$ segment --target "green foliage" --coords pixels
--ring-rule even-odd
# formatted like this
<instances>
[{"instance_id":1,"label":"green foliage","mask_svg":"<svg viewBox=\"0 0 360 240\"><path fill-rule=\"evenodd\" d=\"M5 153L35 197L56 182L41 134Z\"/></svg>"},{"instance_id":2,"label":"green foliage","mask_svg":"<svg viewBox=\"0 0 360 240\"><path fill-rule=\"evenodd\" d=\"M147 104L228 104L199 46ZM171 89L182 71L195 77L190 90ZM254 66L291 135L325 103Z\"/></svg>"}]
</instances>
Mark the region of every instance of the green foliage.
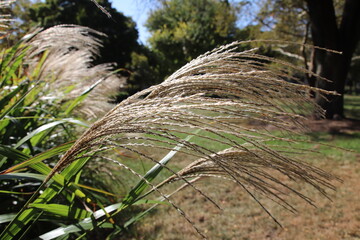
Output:
<instances>
[{"instance_id":1,"label":"green foliage","mask_svg":"<svg viewBox=\"0 0 360 240\"><path fill-rule=\"evenodd\" d=\"M4 170L21 162L29 159L30 163L34 163L55 157L64 152L65 148L53 148L61 142L65 142L73 138L74 124L87 125L80 121L72 118L63 112L62 105L59 104L59 99L50 100L45 97L47 93L43 90L46 83L38 80L40 69L47 56L46 52L40 57L36 67L29 69L26 58L29 47L27 39L23 39L11 48L2 50L0 62L0 73L1 77L0 88L1 95L0 102L1 109L0 114L0 169ZM38 185L38 181L29 180L17 179L2 180L0 183L0 189L11 191L16 189L25 193L19 195L7 194L1 197L4 201L1 212L13 211L19 208L28 198L25 192L32 192ZM50 149L53 154L48 154L45 150Z\"/></svg>"},{"instance_id":2,"label":"green foliage","mask_svg":"<svg viewBox=\"0 0 360 240\"><path fill-rule=\"evenodd\" d=\"M45 50L29 60L32 40L40 35L36 32L27 36L10 48L2 50L0 61L0 156L0 192L2 203L0 210L0 231L4 230L9 221L13 222L2 235L1 239L13 239L14 235L24 234L30 237L40 229L44 231L57 226L57 220L61 219L65 222L88 217L91 213L83 208L81 201L90 202L91 194L85 194L83 189L106 196L100 199L104 202L108 202L113 196L108 192L80 184L80 171L89 158L83 158L73 164L60 175L56 176L52 184L38 197L39 187L46 176L51 171L50 167L58 157L66 152L73 144L72 140L82 131L80 128L89 126L81 120L74 118L74 112L89 93L101 83L100 81L92 85L77 97L66 99L60 96L50 98L49 85L54 83L50 73L47 77L42 76L45 65L50 63L48 51ZM46 204L56 196L60 196L56 201L48 205ZM44 225L43 221L48 221Z\"/></svg>"},{"instance_id":3,"label":"green foliage","mask_svg":"<svg viewBox=\"0 0 360 240\"><path fill-rule=\"evenodd\" d=\"M139 44L137 43L138 33L135 27L135 23L130 18L125 16L112 7L110 2L106 0L97 1L102 6L111 14L111 19L100 10L96 8L92 2L88 0L45 0L47 1L35 4L29 9L30 13L30 17L33 23L47 28L59 24L75 24L92 28L106 34L108 37L103 39L103 47L100 53L101 58L98 59L97 63L109 63L113 62L117 63L119 67L124 67L126 64L131 62L131 53L135 51L139 48Z\"/></svg>"},{"instance_id":4,"label":"green foliage","mask_svg":"<svg viewBox=\"0 0 360 240\"><path fill-rule=\"evenodd\" d=\"M0 103L0 193L2 201L2 206L0 210L0 223L1 239L7 239L35 237L57 227L62 224L70 224L78 222L85 229L90 230L106 228L114 229L114 233L121 232L120 224L114 222L110 216L111 211L117 214L133 205L162 203L163 200L146 200L139 195L147 188L148 184L159 172L163 167L159 165L156 169L149 171L149 177L145 176L146 182L142 181L129 193L132 198L122 203L108 205L116 200L117 196L104 190L82 184L86 182L96 186L98 180L82 174L85 165L90 158L91 154L72 163L60 174L56 174L47 186L41 183L51 171L50 165L70 148L74 142L65 142L73 139L81 131L73 126L87 127L87 124L78 119L72 118L74 109L102 82L97 82L81 93L78 97L66 99L59 97L48 98L49 90L48 85L56 81L49 74L49 79L41 77L43 65L49 63L47 59L49 55L46 50L30 62L35 65L29 68L29 41L37 36L35 32L8 49L3 49L0 61L0 90L1 94ZM140 219L146 212L139 215L135 214L124 226L129 226ZM71 233L80 231L79 227L69 228L73 230L67 230L58 236L66 237ZM55 236L51 232L44 237L51 239ZM177 152L172 152L171 156L167 156L167 161Z\"/></svg>"},{"instance_id":5,"label":"green foliage","mask_svg":"<svg viewBox=\"0 0 360 240\"><path fill-rule=\"evenodd\" d=\"M164 64L164 60L160 58L159 54L157 54L145 46L141 46L141 50L138 52L133 52L131 55L131 62L126 66L129 71L128 76L127 84L124 89L120 93L117 100L119 102L141 90L145 89L155 84L157 84L163 81L165 77L163 68Z\"/></svg>"},{"instance_id":6,"label":"green foliage","mask_svg":"<svg viewBox=\"0 0 360 240\"><path fill-rule=\"evenodd\" d=\"M137 41L138 35L135 24L131 18L125 16L112 7L110 2L107 0L96 1L112 16L110 18L99 9L94 8L94 3L89 0L47 0L47 1L34 4L29 8L29 14L32 24L39 24L45 28L59 24L75 24L92 28L106 34L102 41L103 46L100 51L93 64L104 63L116 63L117 67L122 68L121 74L128 77L127 85L119 88L119 92L115 98L115 102L118 102L140 90L162 81L164 76L160 74L160 69L159 58L150 50L145 46L140 45Z\"/></svg>"},{"instance_id":7,"label":"green foliage","mask_svg":"<svg viewBox=\"0 0 360 240\"><path fill-rule=\"evenodd\" d=\"M150 15L147 21L147 27L152 34L149 40L151 45L154 50L161 54L164 64L165 76L174 71L192 59L220 45L228 43L236 40L237 29L236 26L236 16L234 8L225 2L213 0L198 0L194 1L186 0L173 0L171 1L161 1L159 8L154 10Z\"/></svg>"},{"instance_id":8,"label":"green foliage","mask_svg":"<svg viewBox=\"0 0 360 240\"><path fill-rule=\"evenodd\" d=\"M258 14L258 20L262 27L267 30L264 37L272 39L285 40L298 42L304 37L305 33L305 29L309 21L306 11L306 3L302 0L268 0L263 3L261 8Z\"/></svg>"},{"instance_id":9,"label":"green foliage","mask_svg":"<svg viewBox=\"0 0 360 240\"><path fill-rule=\"evenodd\" d=\"M0 14L7 14L12 17L16 17L15 21L9 21L7 24L10 26L6 29L7 33L5 38L1 42L1 46L6 47L15 45L23 36L25 34L29 32L31 27L30 21L29 9L31 5L37 2L37 0L18 0L7 8L0 8Z\"/></svg>"}]
</instances>

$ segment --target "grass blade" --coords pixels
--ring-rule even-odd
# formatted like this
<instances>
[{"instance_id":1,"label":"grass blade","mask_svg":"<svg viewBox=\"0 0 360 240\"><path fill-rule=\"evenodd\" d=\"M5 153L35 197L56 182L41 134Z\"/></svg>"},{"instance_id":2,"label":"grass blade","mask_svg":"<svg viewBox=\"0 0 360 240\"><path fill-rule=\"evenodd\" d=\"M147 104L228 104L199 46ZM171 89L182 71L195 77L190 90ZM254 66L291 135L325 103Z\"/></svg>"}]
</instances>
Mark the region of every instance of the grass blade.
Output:
<instances>
[{"instance_id":1,"label":"grass blade","mask_svg":"<svg viewBox=\"0 0 360 240\"><path fill-rule=\"evenodd\" d=\"M4 214L0 215L0 224L1 224L12 221L15 217L16 215L15 213L11 213L9 214Z\"/></svg>"},{"instance_id":2,"label":"grass blade","mask_svg":"<svg viewBox=\"0 0 360 240\"><path fill-rule=\"evenodd\" d=\"M28 87L28 84L26 84L22 83L14 89L14 90L10 92L6 95L0 99L0 109L5 109L5 107L20 91Z\"/></svg>"},{"instance_id":3,"label":"grass blade","mask_svg":"<svg viewBox=\"0 0 360 240\"><path fill-rule=\"evenodd\" d=\"M91 212L81 209L75 207L71 207L66 205L58 204L38 204L34 203L29 205L29 207L42 210L53 214L58 215L65 217L69 219L83 219L90 216Z\"/></svg>"},{"instance_id":4,"label":"grass blade","mask_svg":"<svg viewBox=\"0 0 360 240\"><path fill-rule=\"evenodd\" d=\"M12 105L2 113L1 112L0 119L1 120L9 113L19 105L26 97L27 96L36 88L37 84L36 82L34 85L34 86L25 93Z\"/></svg>"},{"instance_id":5,"label":"grass blade","mask_svg":"<svg viewBox=\"0 0 360 240\"><path fill-rule=\"evenodd\" d=\"M121 203L118 203L105 207L104 210L101 209L94 212L91 217L89 217L83 220L76 224L69 225L64 227L61 227L39 236L39 239L49 240L52 239L71 233L78 232L91 229L94 227L93 222L94 220L98 220L106 215L106 213L110 213L117 210L121 205ZM106 228L111 226L112 229L113 225L113 224L108 223L104 223L101 227Z\"/></svg>"},{"instance_id":6,"label":"grass blade","mask_svg":"<svg viewBox=\"0 0 360 240\"><path fill-rule=\"evenodd\" d=\"M31 165L61 154L68 150L73 144L74 143L73 141L58 146L41 153L31 158L27 155L23 153L18 150L4 146L0 146L0 154L9 158L10 158L22 160L24 161L0 173L1 174L7 174L29 166Z\"/></svg>"},{"instance_id":7,"label":"grass blade","mask_svg":"<svg viewBox=\"0 0 360 240\"><path fill-rule=\"evenodd\" d=\"M84 158L70 164L61 174L57 174L52 178L57 184L52 184L44 190L44 192L32 203L32 200L36 197L38 192L44 186L44 182L37 191L24 207L21 210L0 235L0 239L5 240L10 240L17 236L19 232L23 230L31 220L35 219L41 211L40 209L36 208L28 208L29 203L35 204L45 204L47 203L62 192L67 182L65 179L70 180L74 176L81 170L84 165L90 158ZM31 165L30 166L34 169L40 172L46 176L52 170L48 166L41 162L39 162ZM86 200L87 201L91 201L85 194L78 189L73 188L77 196ZM58 184L64 187L61 188L60 189ZM74 185L69 185L69 189L73 189L70 187Z\"/></svg>"},{"instance_id":8,"label":"grass blade","mask_svg":"<svg viewBox=\"0 0 360 240\"><path fill-rule=\"evenodd\" d=\"M15 146L15 148L19 147L20 146L27 141L31 139L37 135L42 133L45 134L44 131L51 129L57 126L65 123L69 123L76 124L81 126L88 127L88 125L83 122L82 121L70 118L69 119L65 119L56 121L43 125L31 132L26 136L19 141ZM33 144L34 145L38 144L37 143L36 139ZM40 138L41 138L41 136L37 136Z\"/></svg>"},{"instance_id":9,"label":"grass blade","mask_svg":"<svg viewBox=\"0 0 360 240\"><path fill-rule=\"evenodd\" d=\"M7 173L9 174L0 175L0 180L4 180L17 179L21 180L26 179L36 180L43 181L45 178L45 176L41 174L29 173Z\"/></svg>"},{"instance_id":10,"label":"grass blade","mask_svg":"<svg viewBox=\"0 0 360 240\"><path fill-rule=\"evenodd\" d=\"M145 181L151 182L161 171L164 167L178 151L182 148L183 144L178 144L178 145L174 147L174 149L167 154L164 158L159 161L159 163L154 166L144 175L144 179L141 179L138 183L129 193L123 200L123 206L121 207L125 207L132 204L138 199L141 194L148 186L147 182ZM185 138L185 141L189 141L193 136L194 135L190 135ZM198 130L196 133L200 132Z\"/></svg>"}]
</instances>

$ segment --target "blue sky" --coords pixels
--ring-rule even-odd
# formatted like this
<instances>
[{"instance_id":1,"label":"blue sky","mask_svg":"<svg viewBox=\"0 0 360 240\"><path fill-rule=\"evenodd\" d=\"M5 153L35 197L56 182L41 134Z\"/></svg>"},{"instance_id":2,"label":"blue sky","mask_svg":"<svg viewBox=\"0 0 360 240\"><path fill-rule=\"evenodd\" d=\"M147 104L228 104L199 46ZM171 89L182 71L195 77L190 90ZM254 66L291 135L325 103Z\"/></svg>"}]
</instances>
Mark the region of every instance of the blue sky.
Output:
<instances>
[{"instance_id":1,"label":"blue sky","mask_svg":"<svg viewBox=\"0 0 360 240\"><path fill-rule=\"evenodd\" d=\"M144 26L145 22L146 22L147 16L151 8L151 1L141 0L113 0L112 2L112 6L122 13L124 13L124 15L129 16L136 22L138 31L139 31L139 40L144 44L146 43L146 39L150 36L147 30Z\"/></svg>"},{"instance_id":2,"label":"blue sky","mask_svg":"<svg viewBox=\"0 0 360 240\"><path fill-rule=\"evenodd\" d=\"M112 6L125 15L130 17L136 22L139 33L139 41L145 45L147 38L151 36L144 25L146 21L148 15L150 11L154 6L155 0L112 0ZM239 18L237 24L240 28L244 27L254 22L254 17L259 10L260 9L258 0L248 0L249 3L245 9L239 14ZM242 0L230 0L230 2L234 4L238 4Z\"/></svg>"}]
</instances>

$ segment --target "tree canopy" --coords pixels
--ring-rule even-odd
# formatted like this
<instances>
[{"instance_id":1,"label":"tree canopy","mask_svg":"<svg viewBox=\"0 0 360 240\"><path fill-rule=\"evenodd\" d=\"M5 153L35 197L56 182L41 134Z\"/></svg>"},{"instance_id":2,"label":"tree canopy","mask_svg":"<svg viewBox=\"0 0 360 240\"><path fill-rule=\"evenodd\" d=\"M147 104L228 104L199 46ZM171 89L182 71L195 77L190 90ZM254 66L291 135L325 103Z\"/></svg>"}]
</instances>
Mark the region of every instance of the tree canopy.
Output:
<instances>
[{"instance_id":1,"label":"tree canopy","mask_svg":"<svg viewBox=\"0 0 360 240\"><path fill-rule=\"evenodd\" d=\"M315 46L337 51L343 54L318 49L314 49L310 54L303 51L302 55L305 66L320 77L313 75L309 77L309 84L326 90L335 91L341 95L338 96L329 95L325 98L319 94L316 96L317 102L326 112L326 118L343 117L343 98L345 91L345 85L350 70L352 57L358 44L360 36L360 1L356 0L347 0L343 1L333 0L297 0L293 1L285 0L266 0L258 17L263 26L269 27L277 39L313 44Z\"/></svg>"},{"instance_id":2,"label":"tree canopy","mask_svg":"<svg viewBox=\"0 0 360 240\"><path fill-rule=\"evenodd\" d=\"M48 27L60 24L75 24L92 28L106 34L108 37L103 39L103 43L104 47L101 50L101 62L116 62L120 67L124 67L127 63L131 62L131 53L137 50L139 46L137 42L138 36L136 25L131 18L125 16L112 7L111 3L107 0L101 0L97 2L106 9L111 15L111 19L99 9L93 6L95 4L88 0L45 0L47 1L34 4L30 9L30 17L33 22L47 28Z\"/></svg>"},{"instance_id":3,"label":"tree canopy","mask_svg":"<svg viewBox=\"0 0 360 240\"><path fill-rule=\"evenodd\" d=\"M290 44L272 48L286 57L296 59L297 63L318 74L320 78L310 74L306 76L309 85L341 93L340 97L329 96L327 101L321 95L316 96L318 104L326 110L326 117L343 116L343 95L351 66L358 66L351 61L359 39L360 26L360 0L267 0L257 3L260 9L257 13L257 24L253 26L247 26L243 29L239 29L236 24L239 17L236 7L228 1L214 0L170 0L164 1L154 0L157 4L150 14L146 25L150 32L149 46L142 46L137 43L138 33L134 22L112 7L110 0L103 0L97 1L112 15L111 19L99 9L89 0L46 0L32 5L28 14L21 16L25 25L27 21L46 27L58 24L75 24L87 26L105 33L109 36L104 41L104 47L101 51L101 58L97 59L96 63L105 62L116 62L120 67L124 67L130 70L129 87L126 91L132 93L149 86L162 80L187 62L201 54L223 44L238 40L248 39L252 37L282 40L300 43L306 43L342 52L342 55L304 47L300 48ZM237 1L243 5L256 3L249 1ZM29 0L21 0L25 6L30 5ZM356 76L356 71L351 71L351 77ZM322 80L322 78L330 79L332 83Z\"/></svg>"},{"instance_id":4,"label":"tree canopy","mask_svg":"<svg viewBox=\"0 0 360 240\"><path fill-rule=\"evenodd\" d=\"M169 1L160 1L160 7L151 12L146 25L152 35L149 40L151 47L156 51L162 54L168 64L167 69L167 74L172 72L190 60L207 51L211 50L217 46L231 42L235 40L237 31L236 24L236 13L233 7L225 2L213 0L173 0Z\"/></svg>"},{"instance_id":5,"label":"tree canopy","mask_svg":"<svg viewBox=\"0 0 360 240\"><path fill-rule=\"evenodd\" d=\"M10 5L5 8L0 8L0 14L2 17L6 16L15 18L14 21L6 21L7 28L3 24L0 28L2 30L6 30L6 36L4 39L0 38L1 44L5 47L13 45L18 41L19 41L22 36L30 31L31 26L30 22L31 22L29 14L29 9L31 5L39 1L40 0L17 0L15 3Z\"/></svg>"}]
</instances>

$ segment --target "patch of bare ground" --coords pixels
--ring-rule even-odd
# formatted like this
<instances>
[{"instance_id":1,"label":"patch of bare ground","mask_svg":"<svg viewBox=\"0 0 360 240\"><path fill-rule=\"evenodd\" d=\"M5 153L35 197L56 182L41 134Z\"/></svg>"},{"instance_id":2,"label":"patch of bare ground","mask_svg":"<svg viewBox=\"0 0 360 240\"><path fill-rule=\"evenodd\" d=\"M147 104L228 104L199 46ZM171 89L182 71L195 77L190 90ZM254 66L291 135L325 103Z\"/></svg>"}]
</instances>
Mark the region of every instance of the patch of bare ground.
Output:
<instances>
[{"instance_id":1,"label":"patch of bare ground","mask_svg":"<svg viewBox=\"0 0 360 240\"><path fill-rule=\"evenodd\" d=\"M341 158L328 156L316 159L312 164L339 177L343 182L333 182L337 191L327 190L330 201L310 186L299 183L292 185L296 190L300 190L313 200L316 206L314 207L302 200L293 196L283 196L297 209L296 213L289 212L280 206L262 196L258 196L259 200L267 207L275 218L281 223L282 227L275 223L261 207L237 184L219 179L206 179L198 183L198 187L216 201L221 206L223 210L218 209L208 201L190 188L179 193L173 197L174 202L182 208L196 225L209 239L240 240L253 239L268 240L272 239L281 240L303 239L312 240L351 240L360 239L360 153L346 153L354 154L351 160L345 156ZM131 229L130 234L121 239L172 240L195 239L202 239L187 221L170 206L159 206L148 216ZM308 120L307 124L312 132L324 132L346 134L360 131L360 121L352 120L335 121L327 120ZM285 177L282 181L289 182Z\"/></svg>"},{"instance_id":2,"label":"patch of bare ground","mask_svg":"<svg viewBox=\"0 0 360 240\"><path fill-rule=\"evenodd\" d=\"M314 120L310 119L306 121L306 124L312 132L319 132L340 133L348 133L359 132L360 130L360 120L351 119L333 120L324 119L320 120Z\"/></svg>"},{"instance_id":3,"label":"patch of bare ground","mask_svg":"<svg viewBox=\"0 0 360 240\"><path fill-rule=\"evenodd\" d=\"M347 119L335 120L323 119L317 120L309 118L303 122L304 126L306 126L307 130L310 132L326 132L332 134L343 133L347 134L349 133L360 132L360 120L354 119ZM263 124L261 127L261 122L257 124L253 125L253 127L258 128L265 127L265 129L270 130L274 130L278 129L271 125L264 126Z\"/></svg>"}]
</instances>

